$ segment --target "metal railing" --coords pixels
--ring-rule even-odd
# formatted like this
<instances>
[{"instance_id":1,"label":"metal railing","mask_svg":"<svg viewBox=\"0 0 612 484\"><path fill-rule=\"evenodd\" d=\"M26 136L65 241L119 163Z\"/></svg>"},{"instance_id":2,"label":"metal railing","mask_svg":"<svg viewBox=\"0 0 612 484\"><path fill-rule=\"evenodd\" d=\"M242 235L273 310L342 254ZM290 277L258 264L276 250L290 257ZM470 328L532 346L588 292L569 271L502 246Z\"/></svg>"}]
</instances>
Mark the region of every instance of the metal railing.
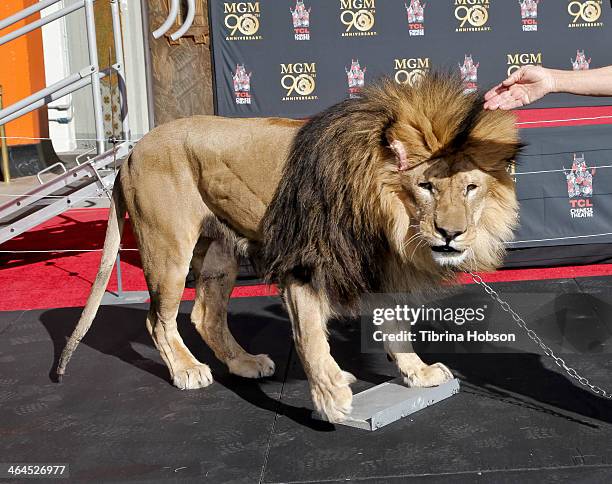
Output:
<instances>
[{"instance_id":1,"label":"metal railing","mask_svg":"<svg viewBox=\"0 0 612 484\"><path fill-rule=\"evenodd\" d=\"M84 9L90 65L4 109L0 108L0 129L7 122L86 86L91 84L94 110L97 155L84 162L77 160L77 165L68 171L63 165L52 165L37 176L41 184L28 192L0 206L0 244L71 208L81 200L105 194L109 196L121 161L133 147L129 128L120 13L118 0L108 0L110 4L115 53L115 63L103 71L99 68L93 5L94 0L78 0L73 4L5 35L0 38L0 46L79 9ZM117 75L121 102L120 110L124 136L119 140L113 136L111 149L105 151L105 147L100 80L114 71ZM122 290L120 263L120 254L117 255L118 294L106 294L103 303L112 304L131 302L141 302L148 297L148 293L127 293ZM1 30L61 0L44 0L0 21ZM43 184L40 174L57 166L65 172Z\"/></svg>"},{"instance_id":2,"label":"metal railing","mask_svg":"<svg viewBox=\"0 0 612 484\"><path fill-rule=\"evenodd\" d=\"M122 117L124 137L130 140L125 91L125 78L123 62L123 49L118 0L110 0L116 63L107 70L100 71L98 58L95 23L93 6L94 0L78 0L72 4L0 37L0 46L18 38L32 31L78 10L83 9L85 16L89 61L90 65L71 75L15 103L0 110L0 126L64 96L90 85L92 90L93 107L97 154L102 154L105 150L104 129L100 80L110 74L112 69L117 72L122 100ZM0 31L48 7L62 0L43 0L5 19L0 21Z\"/></svg>"}]
</instances>

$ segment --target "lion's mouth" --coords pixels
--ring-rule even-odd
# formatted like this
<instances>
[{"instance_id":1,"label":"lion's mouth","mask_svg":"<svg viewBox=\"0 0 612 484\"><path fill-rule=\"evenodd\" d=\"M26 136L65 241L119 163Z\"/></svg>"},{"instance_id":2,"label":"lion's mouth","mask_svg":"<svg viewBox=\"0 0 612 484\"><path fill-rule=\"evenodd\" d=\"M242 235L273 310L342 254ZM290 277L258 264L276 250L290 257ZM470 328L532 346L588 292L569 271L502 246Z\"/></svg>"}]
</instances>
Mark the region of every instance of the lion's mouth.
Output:
<instances>
[{"instance_id":1,"label":"lion's mouth","mask_svg":"<svg viewBox=\"0 0 612 484\"><path fill-rule=\"evenodd\" d=\"M443 245L439 246L431 246L431 250L434 252L440 253L455 254L460 254L464 251L463 250L459 250L454 248L449 245Z\"/></svg>"},{"instance_id":2,"label":"lion's mouth","mask_svg":"<svg viewBox=\"0 0 612 484\"><path fill-rule=\"evenodd\" d=\"M468 251L464 249L463 250L457 249L448 245L443 245L439 246L431 246L432 256L435 262L443 266L457 266L461 264L465 259L467 255Z\"/></svg>"}]
</instances>

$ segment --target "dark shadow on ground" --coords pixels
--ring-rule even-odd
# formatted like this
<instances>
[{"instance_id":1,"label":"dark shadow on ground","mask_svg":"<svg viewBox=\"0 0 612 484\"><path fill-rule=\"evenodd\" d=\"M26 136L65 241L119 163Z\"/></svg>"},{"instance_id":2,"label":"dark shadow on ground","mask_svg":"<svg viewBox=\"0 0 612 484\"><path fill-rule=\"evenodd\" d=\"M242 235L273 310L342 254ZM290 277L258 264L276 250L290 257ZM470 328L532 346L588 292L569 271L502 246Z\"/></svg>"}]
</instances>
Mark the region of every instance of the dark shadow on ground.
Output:
<instances>
[{"instance_id":1,"label":"dark shadow on ground","mask_svg":"<svg viewBox=\"0 0 612 484\"><path fill-rule=\"evenodd\" d=\"M147 308L132 306L108 306L101 309L90 330L81 343L107 355L111 355L139 369L171 383L168 370L161 360L145 327ZM210 366L216 383L220 384L254 406L286 416L297 423L320 431L329 431L334 429L333 425L312 418L312 412L309 408L291 406L269 396L261 388L261 381L233 376L205 344L189 320L189 313L181 312L178 317L178 326L184 341L196 358ZM288 321L269 315L259 315L255 313L236 313L231 314L230 326L235 337L246 350L254 353L267 352L277 365L276 374L268 380L285 382L287 368L291 355L291 342ZM43 313L40 319L53 341L54 353L49 375L51 380L57 381L55 370L66 341L80 317L81 308L52 309ZM249 341L255 338L261 330L275 336L268 347L251 348ZM146 356L134 348L135 344L146 346ZM64 381L70 381L70 366L75 364L74 359L68 366Z\"/></svg>"},{"instance_id":2,"label":"dark shadow on ground","mask_svg":"<svg viewBox=\"0 0 612 484\"><path fill-rule=\"evenodd\" d=\"M463 391L478 393L484 398L491 398L531 408L590 426L598 426L593 420L612 424L612 404L575 384L560 370L544 367L541 355L528 353L501 354L469 354L421 355L428 364L439 360L448 365L463 381ZM146 309L141 306L108 306L101 309L100 314L82 343L102 353L110 355L166 381L170 384L168 371L161 361L145 328ZM231 313L230 325L236 338L249 352L268 352L277 364L277 373L271 380L280 382L305 378L301 369L290 371L291 360L295 360L295 353L288 349L291 345L290 326L281 304L270 304L269 299L253 298L250 304L253 310ZM283 415L300 424L321 431L334 430L332 425L312 419L310 409L288 405L269 396L261 389L260 382L231 375L206 346L189 321L189 313L182 311L178 317L179 329L187 345L198 359L210 365L217 382L253 405ZM390 379L397 375L394 365L388 362L385 355L362 354L358 321L335 322L331 328L332 352L342 368L371 384L377 384ZM51 337L54 347L54 356L50 371L51 378L66 340L72 331L81 313L80 308L46 310L41 316L41 321ZM588 356L571 355L567 362L579 368ZM254 340L261 331L267 333L258 339L266 342L252 349L249 342ZM134 349L134 344L145 345L147 356ZM65 380L70 379L70 365ZM602 387L610 383L600 380Z\"/></svg>"}]
</instances>

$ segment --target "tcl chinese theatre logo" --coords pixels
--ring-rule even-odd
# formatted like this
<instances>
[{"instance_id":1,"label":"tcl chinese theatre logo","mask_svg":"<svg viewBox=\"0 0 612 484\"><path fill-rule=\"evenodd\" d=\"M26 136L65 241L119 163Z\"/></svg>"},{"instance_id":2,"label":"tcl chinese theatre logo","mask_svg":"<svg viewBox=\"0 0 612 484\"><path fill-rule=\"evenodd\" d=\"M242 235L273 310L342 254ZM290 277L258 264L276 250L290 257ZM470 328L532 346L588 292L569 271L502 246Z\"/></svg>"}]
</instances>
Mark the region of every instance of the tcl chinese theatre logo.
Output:
<instances>
[{"instance_id":1,"label":"tcl chinese theatre logo","mask_svg":"<svg viewBox=\"0 0 612 484\"><path fill-rule=\"evenodd\" d=\"M378 34L373 28L375 23L376 6L375 0L340 0L340 21L346 29L341 35L344 37L363 36L373 36Z\"/></svg>"},{"instance_id":2,"label":"tcl chinese theatre logo","mask_svg":"<svg viewBox=\"0 0 612 484\"><path fill-rule=\"evenodd\" d=\"M531 52L527 53L521 53L507 54L507 76L509 76L518 69L523 66L530 65L542 65L542 53L540 52L535 53Z\"/></svg>"},{"instance_id":3,"label":"tcl chinese theatre logo","mask_svg":"<svg viewBox=\"0 0 612 484\"><path fill-rule=\"evenodd\" d=\"M489 15L490 0L455 0L455 9L454 11L455 17L459 23L456 32L467 32L490 31L491 27L488 25Z\"/></svg>"},{"instance_id":4,"label":"tcl chinese theatre logo","mask_svg":"<svg viewBox=\"0 0 612 484\"><path fill-rule=\"evenodd\" d=\"M259 2L234 2L230 3L224 3L224 24L227 30L227 34L224 39L230 41L241 40L261 40L262 36L258 34L260 26L260 6Z\"/></svg>"},{"instance_id":5,"label":"tcl chinese theatre logo","mask_svg":"<svg viewBox=\"0 0 612 484\"><path fill-rule=\"evenodd\" d=\"M563 170L567 181L567 186L570 210L570 214L572 218L591 218L594 214L594 209L592 200L593 192L593 179L596 171L595 168L588 168L583 154L579 155L575 154L571 170Z\"/></svg>"},{"instance_id":6,"label":"tcl chinese theatre logo","mask_svg":"<svg viewBox=\"0 0 612 484\"><path fill-rule=\"evenodd\" d=\"M295 9L290 9L294 31L294 39L298 41L303 41L310 40L310 16L311 8L307 8L303 0L296 0Z\"/></svg>"},{"instance_id":7,"label":"tcl chinese theatre logo","mask_svg":"<svg viewBox=\"0 0 612 484\"><path fill-rule=\"evenodd\" d=\"M570 22L568 25L569 28L587 28L602 27L604 23L600 21L602 10L602 0L573 0L567 3L567 11L570 17Z\"/></svg>"},{"instance_id":8,"label":"tcl chinese theatre logo","mask_svg":"<svg viewBox=\"0 0 612 484\"><path fill-rule=\"evenodd\" d=\"M282 101L296 101L315 100L319 97L314 95L316 84L316 63L299 62L299 63L280 64L280 72L281 76L280 83L285 92Z\"/></svg>"},{"instance_id":9,"label":"tcl chinese theatre logo","mask_svg":"<svg viewBox=\"0 0 612 484\"><path fill-rule=\"evenodd\" d=\"M399 84L407 84L411 86L415 85L430 69L430 58L406 58L394 59L394 72L395 70L394 79Z\"/></svg>"},{"instance_id":10,"label":"tcl chinese theatre logo","mask_svg":"<svg viewBox=\"0 0 612 484\"><path fill-rule=\"evenodd\" d=\"M352 60L350 69L345 67L345 71L347 76L348 90L350 98L357 98L365 84L365 75L367 68L360 65L359 60Z\"/></svg>"},{"instance_id":11,"label":"tcl chinese theatre logo","mask_svg":"<svg viewBox=\"0 0 612 484\"><path fill-rule=\"evenodd\" d=\"M252 75L251 71L248 74L244 65L237 64L235 72L232 75L232 80L235 97L235 101L237 105L251 105L251 92L250 79Z\"/></svg>"},{"instance_id":12,"label":"tcl chinese theatre logo","mask_svg":"<svg viewBox=\"0 0 612 484\"><path fill-rule=\"evenodd\" d=\"M526 32L538 30L538 10L539 0L519 0L519 4L520 8L522 25L522 30Z\"/></svg>"},{"instance_id":13,"label":"tcl chinese theatre logo","mask_svg":"<svg viewBox=\"0 0 612 484\"><path fill-rule=\"evenodd\" d=\"M459 69L461 78L463 82L464 88L464 94L469 94L478 91L478 69L480 65L480 62L475 62L471 54L469 55L465 54L463 65L459 64Z\"/></svg>"},{"instance_id":14,"label":"tcl chinese theatre logo","mask_svg":"<svg viewBox=\"0 0 612 484\"><path fill-rule=\"evenodd\" d=\"M587 60L584 50L577 50L575 59L571 59L572 70L576 71L589 70L592 59L589 57Z\"/></svg>"},{"instance_id":15,"label":"tcl chinese theatre logo","mask_svg":"<svg viewBox=\"0 0 612 484\"><path fill-rule=\"evenodd\" d=\"M420 0L410 0L410 4L404 4L406 9L407 15L409 34L411 36L423 36L425 32L424 17L424 10L426 5L422 4Z\"/></svg>"}]
</instances>

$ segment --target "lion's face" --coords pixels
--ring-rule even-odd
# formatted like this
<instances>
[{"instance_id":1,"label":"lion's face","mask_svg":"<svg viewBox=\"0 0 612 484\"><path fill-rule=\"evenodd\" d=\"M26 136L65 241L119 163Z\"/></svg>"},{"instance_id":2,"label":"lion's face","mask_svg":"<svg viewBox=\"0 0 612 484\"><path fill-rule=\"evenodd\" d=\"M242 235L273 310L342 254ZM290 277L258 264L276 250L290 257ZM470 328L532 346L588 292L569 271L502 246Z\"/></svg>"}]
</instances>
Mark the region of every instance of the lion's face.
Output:
<instances>
[{"instance_id":1,"label":"lion's face","mask_svg":"<svg viewBox=\"0 0 612 484\"><path fill-rule=\"evenodd\" d=\"M407 196L405 203L412 221L410 235L412 245L419 243L425 252L429 252L433 261L442 266L448 266L462 270L476 270L491 269L500 263L505 241L511 237L511 231L516 223L517 207L512 181L503 168L496 172L486 172L467 157L455 159L438 159L423 164L405 173L403 184Z\"/></svg>"}]
</instances>

